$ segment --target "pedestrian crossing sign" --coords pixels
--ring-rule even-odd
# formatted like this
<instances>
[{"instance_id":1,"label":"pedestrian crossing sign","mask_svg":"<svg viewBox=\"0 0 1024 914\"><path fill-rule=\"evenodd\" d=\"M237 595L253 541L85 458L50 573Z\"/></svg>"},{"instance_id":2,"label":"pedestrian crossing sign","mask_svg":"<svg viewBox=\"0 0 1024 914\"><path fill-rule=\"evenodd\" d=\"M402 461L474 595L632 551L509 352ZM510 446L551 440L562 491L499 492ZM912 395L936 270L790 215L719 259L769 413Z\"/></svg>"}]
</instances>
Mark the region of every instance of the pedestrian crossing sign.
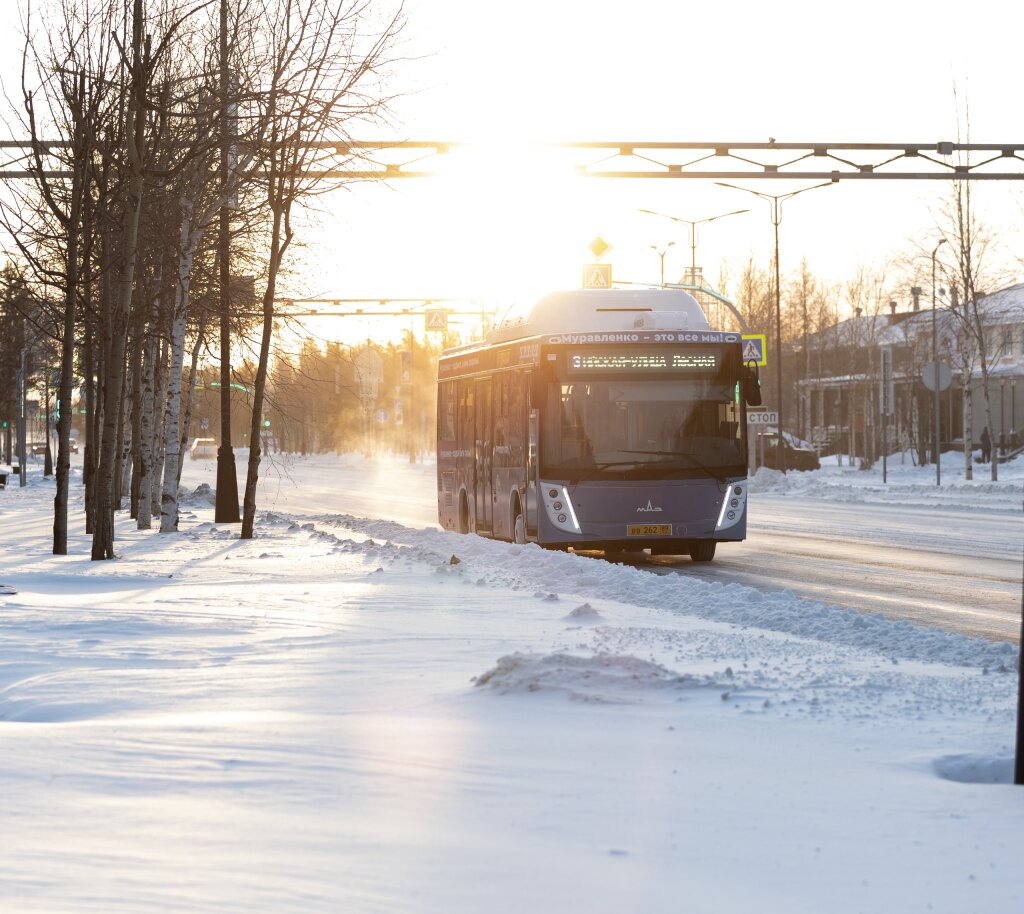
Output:
<instances>
[{"instance_id":1,"label":"pedestrian crossing sign","mask_svg":"<svg viewBox=\"0 0 1024 914\"><path fill-rule=\"evenodd\" d=\"M447 330L447 312L443 309L430 309L425 312L426 326L426 330L431 331L441 331L443 332Z\"/></svg>"},{"instance_id":2,"label":"pedestrian crossing sign","mask_svg":"<svg viewBox=\"0 0 1024 914\"><path fill-rule=\"evenodd\" d=\"M582 284L584 289L610 289L612 286L612 271L611 264L602 264L586 264L583 268L583 282Z\"/></svg>"},{"instance_id":3,"label":"pedestrian crossing sign","mask_svg":"<svg viewBox=\"0 0 1024 914\"><path fill-rule=\"evenodd\" d=\"M763 334L742 334L742 360L744 364L748 364L752 362L758 366L764 366L767 364L766 351L766 336Z\"/></svg>"}]
</instances>

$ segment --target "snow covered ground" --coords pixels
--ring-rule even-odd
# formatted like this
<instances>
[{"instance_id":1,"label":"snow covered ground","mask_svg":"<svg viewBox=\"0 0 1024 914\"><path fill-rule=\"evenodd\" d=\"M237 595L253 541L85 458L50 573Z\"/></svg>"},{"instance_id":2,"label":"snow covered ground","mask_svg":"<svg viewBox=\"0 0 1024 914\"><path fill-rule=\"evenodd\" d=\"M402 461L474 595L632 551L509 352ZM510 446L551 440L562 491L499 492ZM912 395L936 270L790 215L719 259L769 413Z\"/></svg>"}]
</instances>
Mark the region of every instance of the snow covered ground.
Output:
<instances>
[{"instance_id":1,"label":"snow covered ground","mask_svg":"<svg viewBox=\"0 0 1024 914\"><path fill-rule=\"evenodd\" d=\"M138 531L119 521L117 561L92 563L78 522L70 557L49 556L53 488L34 468L28 488L0 491L0 581L18 592L0 597L0 910L16 912L743 912L1016 912L1024 909L1024 791L1011 785L1017 648L741 586L443 533L434 524L433 466L321 456L280 460L263 485L257 539L242 543L235 528L212 522L213 463L190 462L185 478L191 495L177 535ZM879 473L829 466L814 474L759 475L751 506L793 498L839 503L959 504L979 517L1019 509L1024 466L1005 466L1000 484L959 482L951 465L938 492L925 469L896 466L884 487Z\"/></svg>"}]
</instances>

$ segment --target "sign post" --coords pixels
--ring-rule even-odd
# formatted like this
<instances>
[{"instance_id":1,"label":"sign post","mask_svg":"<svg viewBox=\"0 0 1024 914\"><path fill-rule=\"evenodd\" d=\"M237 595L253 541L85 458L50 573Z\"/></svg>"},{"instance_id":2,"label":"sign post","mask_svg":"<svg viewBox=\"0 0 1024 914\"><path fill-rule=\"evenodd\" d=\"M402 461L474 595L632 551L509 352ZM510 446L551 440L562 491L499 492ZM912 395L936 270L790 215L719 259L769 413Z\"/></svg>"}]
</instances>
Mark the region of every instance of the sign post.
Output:
<instances>
[{"instance_id":1,"label":"sign post","mask_svg":"<svg viewBox=\"0 0 1024 914\"><path fill-rule=\"evenodd\" d=\"M888 419L894 412L894 388L892 351L891 347L883 346L880 350L880 361L881 365L879 397L879 405L882 421L883 484L887 484Z\"/></svg>"},{"instance_id":2,"label":"sign post","mask_svg":"<svg viewBox=\"0 0 1024 914\"><path fill-rule=\"evenodd\" d=\"M757 452L755 441L748 436L750 449L750 464L755 467L764 465L764 437L760 430L761 426L777 426L779 421L778 412L774 410L748 410L746 414L747 424L757 429L757 436L756 440L760 445L760 461L756 460ZM780 442L781 440L781 429L780 431Z\"/></svg>"},{"instance_id":3,"label":"sign post","mask_svg":"<svg viewBox=\"0 0 1024 914\"><path fill-rule=\"evenodd\" d=\"M952 378L952 373L948 365L940 361L934 361L926 364L922 372L922 381L925 387L934 392L934 456L936 467L936 486L941 485L940 454L940 392L946 390L950 385Z\"/></svg>"}]
</instances>

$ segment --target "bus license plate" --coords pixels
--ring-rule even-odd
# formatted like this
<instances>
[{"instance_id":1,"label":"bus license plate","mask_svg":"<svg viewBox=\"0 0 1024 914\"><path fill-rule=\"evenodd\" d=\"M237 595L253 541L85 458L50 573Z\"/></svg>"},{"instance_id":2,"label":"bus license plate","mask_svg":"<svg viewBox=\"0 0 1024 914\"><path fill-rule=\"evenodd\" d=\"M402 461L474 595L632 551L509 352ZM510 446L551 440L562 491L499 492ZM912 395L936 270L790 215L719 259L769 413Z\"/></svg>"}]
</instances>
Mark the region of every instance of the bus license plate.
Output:
<instances>
[{"instance_id":1,"label":"bus license plate","mask_svg":"<svg viewBox=\"0 0 1024 914\"><path fill-rule=\"evenodd\" d=\"M672 536L672 524L649 524L647 525L627 525L627 536Z\"/></svg>"}]
</instances>

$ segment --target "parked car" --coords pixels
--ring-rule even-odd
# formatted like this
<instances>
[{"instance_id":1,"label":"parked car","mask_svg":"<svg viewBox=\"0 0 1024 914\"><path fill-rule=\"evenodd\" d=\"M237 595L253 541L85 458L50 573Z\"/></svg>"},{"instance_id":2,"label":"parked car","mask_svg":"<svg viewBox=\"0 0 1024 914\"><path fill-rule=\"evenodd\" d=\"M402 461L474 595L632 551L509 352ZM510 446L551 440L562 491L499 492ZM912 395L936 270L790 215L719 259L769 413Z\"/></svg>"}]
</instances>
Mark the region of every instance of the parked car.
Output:
<instances>
[{"instance_id":1,"label":"parked car","mask_svg":"<svg viewBox=\"0 0 1024 914\"><path fill-rule=\"evenodd\" d=\"M816 452L810 447L796 446L786 439L784 443L785 451L785 466L787 470L815 470L820 469L820 461ZM769 432L760 434L758 444L757 460L761 460L761 446L763 442L763 465L769 468L780 469L779 446L779 437L777 432Z\"/></svg>"},{"instance_id":2,"label":"parked car","mask_svg":"<svg viewBox=\"0 0 1024 914\"><path fill-rule=\"evenodd\" d=\"M29 445L30 451L32 455L41 456L45 455L47 446L45 441L43 442L30 442Z\"/></svg>"},{"instance_id":3,"label":"parked car","mask_svg":"<svg viewBox=\"0 0 1024 914\"><path fill-rule=\"evenodd\" d=\"M217 455L217 447L215 439L211 438L196 438L191 445L189 452L192 459L214 459Z\"/></svg>"}]
</instances>

